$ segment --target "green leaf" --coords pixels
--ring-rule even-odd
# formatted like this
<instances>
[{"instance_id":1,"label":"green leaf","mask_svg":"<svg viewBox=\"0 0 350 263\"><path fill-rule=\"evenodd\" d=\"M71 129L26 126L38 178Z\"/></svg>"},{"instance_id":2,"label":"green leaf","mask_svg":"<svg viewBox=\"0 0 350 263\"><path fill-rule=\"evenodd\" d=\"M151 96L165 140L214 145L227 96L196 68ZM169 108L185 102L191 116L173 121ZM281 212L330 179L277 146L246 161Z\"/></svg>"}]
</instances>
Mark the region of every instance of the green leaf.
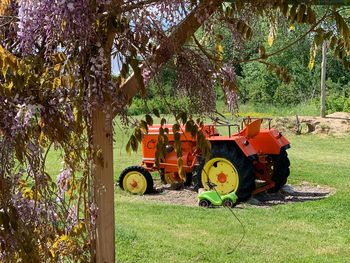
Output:
<instances>
[{"instance_id":1,"label":"green leaf","mask_svg":"<svg viewBox=\"0 0 350 263\"><path fill-rule=\"evenodd\" d=\"M273 45L274 40L276 36L277 30L277 26L275 21L272 21L270 24L270 30L268 38L268 43L270 47Z\"/></svg>"},{"instance_id":2,"label":"green leaf","mask_svg":"<svg viewBox=\"0 0 350 263\"><path fill-rule=\"evenodd\" d=\"M194 121L190 120L186 122L185 129L186 132L191 132L193 128L194 123L192 122Z\"/></svg>"},{"instance_id":3,"label":"green leaf","mask_svg":"<svg viewBox=\"0 0 350 263\"><path fill-rule=\"evenodd\" d=\"M319 34L316 34L314 37L314 41L317 46L320 46L323 42L324 38L323 40L323 35Z\"/></svg>"},{"instance_id":4,"label":"green leaf","mask_svg":"<svg viewBox=\"0 0 350 263\"><path fill-rule=\"evenodd\" d=\"M181 134L179 132L175 132L174 135L174 140L176 141L180 141Z\"/></svg>"},{"instance_id":5,"label":"green leaf","mask_svg":"<svg viewBox=\"0 0 350 263\"><path fill-rule=\"evenodd\" d=\"M61 64L56 64L54 67L54 71L57 72L59 72L61 68Z\"/></svg>"},{"instance_id":6,"label":"green leaf","mask_svg":"<svg viewBox=\"0 0 350 263\"><path fill-rule=\"evenodd\" d=\"M136 80L140 90L143 97L146 95L145 86L143 78L141 69L140 69L138 60L134 58L132 58L130 62L130 64L134 72L134 76Z\"/></svg>"},{"instance_id":7,"label":"green leaf","mask_svg":"<svg viewBox=\"0 0 350 263\"><path fill-rule=\"evenodd\" d=\"M153 118L148 114L145 116L147 124L150 126L154 125L153 124Z\"/></svg>"},{"instance_id":8,"label":"green leaf","mask_svg":"<svg viewBox=\"0 0 350 263\"><path fill-rule=\"evenodd\" d=\"M140 128L136 128L134 134L137 140L140 142L142 141L142 133Z\"/></svg>"},{"instance_id":9,"label":"green leaf","mask_svg":"<svg viewBox=\"0 0 350 263\"><path fill-rule=\"evenodd\" d=\"M129 154L127 155L131 155L131 143L130 138L126 146L126 152Z\"/></svg>"},{"instance_id":10,"label":"green leaf","mask_svg":"<svg viewBox=\"0 0 350 263\"><path fill-rule=\"evenodd\" d=\"M330 40L330 44L329 45L332 50L337 42L337 37L336 36L332 36Z\"/></svg>"},{"instance_id":11,"label":"green leaf","mask_svg":"<svg viewBox=\"0 0 350 263\"><path fill-rule=\"evenodd\" d=\"M180 125L177 123L173 125L172 128L173 133L175 134L175 133L180 131Z\"/></svg>"},{"instance_id":12,"label":"green leaf","mask_svg":"<svg viewBox=\"0 0 350 263\"><path fill-rule=\"evenodd\" d=\"M11 91L14 85L13 81L12 81L8 84L7 88Z\"/></svg>"},{"instance_id":13,"label":"green leaf","mask_svg":"<svg viewBox=\"0 0 350 263\"><path fill-rule=\"evenodd\" d=\"M303 23L304 21L304 17L306 9L306 5L305 4L301 4L299 7L297 14L297 15L296 19L298 23Z\"/></svg>"},{"instance_id":14,"label":"green leaf","mask_svg":"<svg viewBox=\"0 0 350 263\"><path fill-rule=\"evenodd\" d=\"M187 113L186 112L182 112L181 115L181 119L183 124L185 124L187 121Z\"/></svg>"},{"instance_id":15,"label":"green leaf","mask_svg":"<svg viewBox=\"0 0 350 263\"><path fill-rule=\"evenodd\" d=\"M158 109L153 109L153 113L156 117L160 118L160 114Z\"/></svg>"},{"instance_id":16,"label":"green leaf","mask_svg":"<svg viewBox=\"0 0 350 263\"><path fill-rule=\"evenodd\" d=\"M131 149L135 152L137 152L138 148L138 143L136 138L135 135L132 135L130 138Z\"/></svg>"},{"instance_id":17,"label":"green leaf","mask_svg":"<svg viewBox=\"0 0 350 263\"><path fill-rule=\"evenodd\" d=\"M54 77L53 84L53 88L59 87L61 84L61 79L57 77L55 79Z\"/></svg>"},{"instance_id":18,"label":"green leaf","mask_svg":"<svg viewBox=\"0 0 350 263\"><path fill-rule=\"evenodd\" d=\"M167 119L163 118L161 120L161 126L165 125L166 124L166 120Z\"/></svg>"},{"instance_id":19,"label":"green leaf","mask_svg":"<svg viewBox=\"0 0 350 263\"><path fill-rule=\"evenodd\" d=\"M259 54L262 59L266 59L266 52L265 47L261 45L259 48Z\"/></svg>"},{"instance_id":20,"label":"green leaf","mask_svg":"<svg viewBox=\"0 0 350 263\"><path fill-rule=\"evenodd\" d=\"M315 62L316 50L315 45L312 45L310 51L310 56L309 63L308 67L310 71L311 70L314 68Z\"/></svg>"},{"instance_id":21,"label":"green leaf","mask_svg":"<svg viewBox=\"0 0 350 263\"><path fill-rule=\"evenodd\" d=\"M2 68L2 73L5 79L6 79L7 72L9 67L8 64L5 63Z\"/></svg>"},{"instance_id":22,"label":"green leaf","mask_svg":"<svg viewBox=\"0 0 350 263\"><path fill-rule=\"evenodd\" d=\"M296 12L298 5L299 4L293 4L292 8L290 10L290 20L292 24L294 23L296 16L297 13Z\"/></svg>"}]
</instances>

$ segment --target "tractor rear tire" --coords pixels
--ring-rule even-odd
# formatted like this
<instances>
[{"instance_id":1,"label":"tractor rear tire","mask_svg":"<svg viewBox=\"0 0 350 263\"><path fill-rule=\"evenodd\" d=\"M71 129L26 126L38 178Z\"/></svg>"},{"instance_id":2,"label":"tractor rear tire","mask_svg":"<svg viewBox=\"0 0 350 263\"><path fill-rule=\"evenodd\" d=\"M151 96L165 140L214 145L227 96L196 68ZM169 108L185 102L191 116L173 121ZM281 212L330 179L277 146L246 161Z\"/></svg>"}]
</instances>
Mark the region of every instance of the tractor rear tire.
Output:
<instances>
[{"instance_id":1,"label":"tractor rear tire","mask_svg":"<svg viewBox=\"0 0 350 263\"><path fill-rule=\"evenodd\" d=\"M216 157L223 158L229 161L235 168L237 170L239 181L238 187L235 193L238 198L237 203L246 201L250 198L252 194L255 189L255 178L254 169L252 163L243 153L243 152L232 143L224 142L216 142L212 144L212 150L211 159ZM205 158L199 158L199 164L196 170L195 189L203 188L203 183L201 177L202 172L205 164Z\"/></svg>"},{"instance_id":2,"label":"tractor rear tire","mask_svg":"<svg viewBox=\"0 0 350 263\"><path fill-rule=\"evenodd\" d=\"M142 184L145 184L143 188L138 192L133 192L131 193L138 194L147 194L152 192L153 190L153 179L149 171L144 168L145 167L139 166L130 166L123 170L118 180L118 184L120 188L126 191L128 191L128 189L123 189L126 187L124 187L126 182L125 181L130 174L134 174L134 175L138 176L141 181Z\"/></svg>"},{"instance_id":3,"label":"tractor rear tire","mask_svg":"<svg viewBox=\"0 0 350 263\"><path fill-rule=\"evenodd\" d=\"M275 182L275 186L272 188L267 191L271 193L277 192L287 183L287 179L290 173L290 168L289 170L290 162L286 150L282 149L279 155L275 155L271 156L273 169L271 181Z\"/></svg>"},{"instance_id":4,"label":"tractor rear tire","mask_svg":"<svg viewBox=\"0 0 350 263\"><path fill-rule=\"evenodd\" d=\"M186 179L184 183L184 186L188 187L192 185L192 177L193 177L192 173L186 173Z\"/></svg>"}]
</instances>

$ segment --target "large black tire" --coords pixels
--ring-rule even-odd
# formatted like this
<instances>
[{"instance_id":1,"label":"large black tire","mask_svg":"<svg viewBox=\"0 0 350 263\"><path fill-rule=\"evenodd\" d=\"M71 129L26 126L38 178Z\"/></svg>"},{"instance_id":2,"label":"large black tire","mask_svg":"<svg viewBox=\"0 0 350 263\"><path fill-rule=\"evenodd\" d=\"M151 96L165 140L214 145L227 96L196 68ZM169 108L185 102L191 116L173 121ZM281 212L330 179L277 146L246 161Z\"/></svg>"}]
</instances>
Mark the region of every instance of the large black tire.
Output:
<instances>
[{"instance_id":1,"label":"large black tire","mask_svg":"<svg viewBox=\"0 0 350 263\"><path fill-rule=\"evenodd\" d=\"M238 202L243 202L247 200L251 197L252 193L255 189L255 177L254 170L253 166L251 162L235 144L226 142L212 142L212 151L211 158L219 157L224 158L230 161L236 169L238 173L239 181L238 190L237 188L236 194L238 198ZM205 162L204 158L199 158L199 164L196 170L196 176L194 185L196 189L203 187L203 184L201 179L201 175Z\"/></svg>"},{"instance_id":2,"label":"large black tire","mask_svg":"<svg viewBox=\"0 0 350 263\"><path fill-rule=\"evenodd\" d=\"M121 189L125 190L123 186L123 181L125 177L129 172L136 171L142 174L146 180L147 184L146 190L145 190L144 194L147 194L152 192L153 190L153 179L149 171L147 171L144 167L140 166L130 166L123 170L120 175L118 180L118 184Z\"/></svg>"},{"instance_id":3,"label":"large black tire","mask_svg":"<svg viewBox=\"0 0 350 263\"><path fill-rule=\"evenodd\" d=\"M192 173L186 173L186 179L184 183L184 186L188 187L192 185L193 177Z\"/></svg>"},{"instance_id":4,"label":"large black tire","mask_svg":"<svg viewBox=\"0 0 350 263\"><path fill-rule=\"evenodd\" d=\"M275 186L268 191L272 193L277 192L287 183L287 179L290 173L290 162L286 150L282 149L279 155L273 155L271 156L272 160L272 166L273 170L272 172L272 176L271 180L275 182Z\"/></svg>"}]
</instances>

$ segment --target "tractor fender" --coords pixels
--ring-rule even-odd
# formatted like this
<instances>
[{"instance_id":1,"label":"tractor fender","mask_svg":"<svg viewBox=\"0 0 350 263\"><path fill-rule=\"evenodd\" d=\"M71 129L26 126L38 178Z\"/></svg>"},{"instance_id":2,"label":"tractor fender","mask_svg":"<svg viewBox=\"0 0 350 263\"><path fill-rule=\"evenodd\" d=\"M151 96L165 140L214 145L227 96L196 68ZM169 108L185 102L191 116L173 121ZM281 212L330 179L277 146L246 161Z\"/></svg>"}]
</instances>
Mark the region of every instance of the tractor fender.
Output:
<instances>
[{"instance_id":1,"label":"tractor fender","mask_svg":"<svg viewBox=\"0 0 350 263\"><path fill-rule=\"evenodd\" d=\"M258 158L257 152L254 148L249 142L246 137L242 136L234 136L230 137L226 136L216 136L214 137L210 137L208 140L211 142L212 146L216 143L224 143L228 145L230 144L237 148L241 150L246 157L252 161L257 160Z\"/></svg>"},{"instance_id":2,"label":"tractor fender","mask_svg":"<svg viewBox=\"0 0 350 263\"><path fill-rule=\"evenodd\" d=\"M252 146L258 153L259 154L272 154L276 155L280 153L282 149L286 150L286 149L290 148L290 143L277 129L273 128L269 130L267 129L261 130L259 134L258 134L253 138L249 139L249 142Z\"/></svg>"},{"instance_id":3,"label":"tractor fender","mask_svg":"<svg viewBox=\"0 0 350 263\"><path fill-rule=\"evenodd\" d=\"M239 136L235 137L234 141L236 145L244 154L249 160L253 161L258 159L258 153L256 150L249 142L245 137L244 137Z\"/></svg>"}]
</instances>

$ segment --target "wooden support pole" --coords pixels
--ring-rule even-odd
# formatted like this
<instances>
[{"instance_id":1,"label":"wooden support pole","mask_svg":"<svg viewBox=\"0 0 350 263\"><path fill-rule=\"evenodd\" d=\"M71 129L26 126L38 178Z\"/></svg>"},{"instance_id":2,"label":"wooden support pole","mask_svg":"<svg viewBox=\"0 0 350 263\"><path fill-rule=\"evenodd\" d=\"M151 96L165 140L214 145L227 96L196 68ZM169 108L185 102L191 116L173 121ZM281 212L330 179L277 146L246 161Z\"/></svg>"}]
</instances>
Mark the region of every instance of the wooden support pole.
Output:
<instances>
[{"instance_id":1,"label":"wooden support pole","mask_svg":"<svg viewBox=\"0 0 350 263\"><path fill-rule=\"evenodd\" d=\"M325 115L326 109L325 103L326 97L326 88L325 84L326 78L326 63L327 47L327 43L328 42L324 41L322 47L322 54L321 73L321 98L320 96L321 111L320 116L323 118L325 118L326 114Z\"/></svg>"},{"instance_id":2,"label":"wooden support pole","mask_svg":"<svg viewBox=\"0 0 350 263\"><path fill-rule=\"evenodd\" d=\"M106 108L102 109L96 108L93 110L92 123L92 143L95 153L94 161L95 167L93 167L94 198L98 211L97 210L95 241L95 262L100 263L111 263L115 262L115 237L114 226L115 222L114 211L114 188L113 165L113 143L112 136L113 132L112 127L112 119Z\"/></svg>"}]
</instances>

